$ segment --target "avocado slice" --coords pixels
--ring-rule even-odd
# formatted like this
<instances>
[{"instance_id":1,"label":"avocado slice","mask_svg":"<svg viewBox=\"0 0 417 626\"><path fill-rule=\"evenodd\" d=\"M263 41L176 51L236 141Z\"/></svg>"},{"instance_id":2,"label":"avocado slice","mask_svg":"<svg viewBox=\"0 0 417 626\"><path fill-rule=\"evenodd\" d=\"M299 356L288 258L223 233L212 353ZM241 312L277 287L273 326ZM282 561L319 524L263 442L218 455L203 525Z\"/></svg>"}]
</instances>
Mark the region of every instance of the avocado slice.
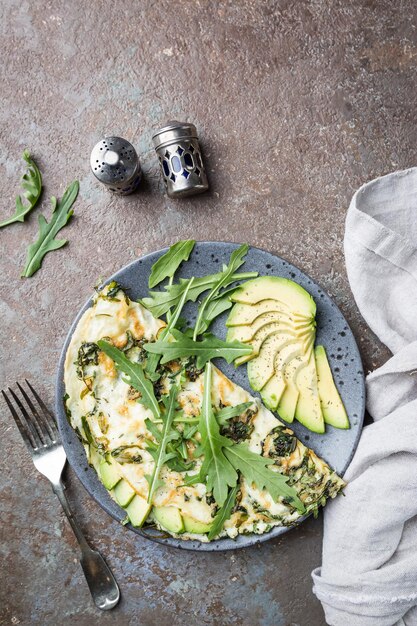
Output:
<instances>
[{"instance_id":1,"label":"avocado slice","mask_svg":"<svg viewBox=\"0 0 417 626\"><path fill-rule=\"evenodd\" d=\"M299 392L295 382L298 372L308 364L312 350L313 339L305 355L301 353L284 364L283 369L283 374L286 387L284 392L276 409L280 417L289 423L293 422L299 396Z\"/></svg>"},{"instance_id":2,"label":"avocado slice","mask_svg":"<svg viewBox=\"0 0 417 626\"><path fill-rule=\"evenodd\" d=\"M165 529L170 532L177 534L184 533L184 524L183 519L180 512L176 507L170 506L162 506L160 507L154 507L153 512L154 517L159 524Z\"/></svg>"},{"instance_id":3,"label":"avocado slice","mask_svg":"<svg viewBox=\"0 0 417 626\"><path fill-rule=\"evenodd\" d=\"M264 276L245 282L231 295L230 299L234 302L250 304L256 304L265 299L274 299L287 306L291 313L301 315L310 318L314 318L316 313L316 306L313 298L308 292L295 282L282 277L268 276Z\"/></svg>"},{"instance_id":4,"label":"avocado slice","mask_svg":"<svg viewBox=\"0 0 417 626\"><path fill-rule=\"evenodd\" d=\"M86 452L89 465L93 467L98 474L99 474L99 466L103 457L102 457L98 451L94 446L90 444L87 444L83 447L85 447Z\"/></svg>"},{"instance_id":5,"label":"avocado slice","mask_svg":"<svg viewBox=\"0 0 417 626\"><path fill-rule=\"evenodd\" d=\"M289 318L277 312L272 311L258 315L251 325L241 325L228 328L228 337L229 337L242 342L250 342L260 330L271 323L278 324L282 330L294 332L298 336L304 336L314 331L314 327L311 322L307 324L300 325L296 324Z\"/></svg>"},{"instance_id":6,"label":"avocado slice","mask_svg":"<svg viewBox=\"0 0 417 626\"><path fill-rule=\"evenodd\" d=\"M318 385L318 389L322 411L325 423L341 429L346 429L350 428L349 420L344 406L334 381L324 346L318 345L315 349L315 358L317 371Z\"/></svg>"},{"instance_id":7,"label":"avocado slice","mask_svg":"<svg viewBox=\"0 0 417 626\"><path fill-rule=\"evenodd\" d=\"M140 527L143 525L147 518L151 509L151 505L146 501L146 499L136 494L130 502L125 508L127 514L130 522L134 527Z\"/></svg>"},{"instance_id":8,"label":"avocado slice","mask_svg":"<svg viewBox=\"0 0 417 626\"><path fill-rule=\"evenodd\" d=\"M99 476L104 486L109 490L113 489L121 479L119 469L117 465L110 457L106 457L108 459L102 458L99 465Z\"/></svg>"},{"instance_id":9,"label":"avocado slice","mask_svg":"<svg viewBox=\"0 0 417 626\"><path fill-rule=\"evenodd\" d=\"M227 327L239 326L252 324L256 318L263 314L271 312L280 315L283 319L287 318L292 322L296 324L309 323L313 318L294 313L285 305L276 300L270 299L262 300L258 303L253 305L247 304L236 303L229 314L226 324Z\"/></svg>"},{"instance_id":10,"label":"avocado slice","mask_svg":"<svg viewBox=\"0 0 417 626\"><path fill-rule=\"evenodd\" d=\"M210 531L212 526L212 522L210 523L206 523L196 520L190 516L186 515L187 514L182 514L184 524L184 528L185 532L196 534L204 534Z\"/></svg>"},{"instance_id":11,"label":"avocado slice","mask_svg":"<svg viewBox=\"0 0 417 626\"><path fill-rule=\"evenodd\" d=\"M317 433L325 433L325 428L324 419L322 414L318 388L316 365L314 355L312 351L307 365L298 371L295 378L296 384L299 394L295 414L296 419L310 430Z\"/></svg>"},{"instance_id":12,"label":"avocado slice","mask_svg":"<svg viewBox=\"0 0 417 626\"><path fill-rule=\"evenodd\" d=\"M127 507L132 500L135 495L135 491L127 481L123 477L117 484L114 488L113 493L116 500L118 504L124 508Z\"/></svg>"},{"instance_id":13,"label":"avocado slice","mask_svg":"<svg viewBox=\"0 0 417 626\"><path fill-rule=\"evenodd\" d=\"M275 371L275 357L282 349L289 345L295 345L304 351L299 339L287 333L279 332L268 336L263 343L259 351L259 355L248 363L248 378L251 386L254 391L260 391L272 377ZM278 375L281 373L278 371Z\"/></svg>"},{"instance_id":14,"label":"avocado slice","mask_svg":"<svg viewBox=\"0 0 417 626\"><path fill-rule=\"evenodd\" d=\"M265 385L260 392L262 400L267 407L271 410L276 410L286 389L287 385L284 374L286 365L302 354L302 350L291 344L289 344L277 353L274 360L274 373Z\"/></svg>"},{"instance_id":15,"label":"avocado slice","mask_svg":"<svg viewBox=\"0 0 417 626\"><path fill-rule=\"evenodd\" d=\"M292 329L283 329L280 323L274 322L270 322L258 330L250 341L253 350L251 354L238 358L234 361L236 366L246 362L250 361L259 355L261 347L266 340L271 336L277 334L288 335L290 339L298 340L307 345L310 343L312 332L306 334L302 333L300 337L298 335L296 331ZM232 341L239 336L239 330L241 327L228 328L227 337L227 341Z\"/></svg>"}]
</instances>

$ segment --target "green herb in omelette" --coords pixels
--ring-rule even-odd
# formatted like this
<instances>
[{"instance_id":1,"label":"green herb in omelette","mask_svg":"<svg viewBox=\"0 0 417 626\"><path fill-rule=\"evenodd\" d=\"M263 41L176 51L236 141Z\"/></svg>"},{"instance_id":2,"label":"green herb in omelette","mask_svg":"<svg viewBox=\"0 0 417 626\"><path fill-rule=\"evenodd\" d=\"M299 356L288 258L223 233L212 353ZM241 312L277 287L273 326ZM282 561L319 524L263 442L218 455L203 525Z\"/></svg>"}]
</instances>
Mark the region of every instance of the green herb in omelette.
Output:
<instances>
[{"instance_id":1,"label":"green herb in omelette","mask_svg":"<svg viewBox=\"0 0 417 626\"><path fill-rule=\"evenodd\" d=\"M195 240L184 240L178 242L171 246L169 250L163 255L153 264L149 280L149 288L153 288L164 280L164 279L173 277L181 262L188 260L189 257L195 244Z\"/></svg>"},{"instance_id":2,"label":"green herb in omelette","mask_svg":"<svg viewBox=\"0 0 417 626\"><path fill-rule=\"evenodd\" d=\"M40 269L44 256L49 252L60 248L66 244L68 240L62 239L56 239L56 235L67 223L70 219L73 213L72 206L77 197L79 189L79 184L77 180L69 185L59 203L55 197L51 197L52 209L52 214L49 224L43 215L39 215L38 219L39 223L39 232L37 240L28 247L26 263L21 277L30 277Z\"/></svg>"},{"instance_id":3,"label":"green herb in omelette","mask_svg":"<svg viewBox=\"0 0 417 626\"><path fill-rule=\"evenodd\" d=\"M23 194L16 197L15 204L15 212L11 217L0 222L0 228L16 222L23 222L26 216L36 205L42 193L42 176L40 171L34 160L32 159L28 150L23 151L23 158L27 164L27 170L22 178L22 186L24 190Z\"/></svg>"}]
</instances>

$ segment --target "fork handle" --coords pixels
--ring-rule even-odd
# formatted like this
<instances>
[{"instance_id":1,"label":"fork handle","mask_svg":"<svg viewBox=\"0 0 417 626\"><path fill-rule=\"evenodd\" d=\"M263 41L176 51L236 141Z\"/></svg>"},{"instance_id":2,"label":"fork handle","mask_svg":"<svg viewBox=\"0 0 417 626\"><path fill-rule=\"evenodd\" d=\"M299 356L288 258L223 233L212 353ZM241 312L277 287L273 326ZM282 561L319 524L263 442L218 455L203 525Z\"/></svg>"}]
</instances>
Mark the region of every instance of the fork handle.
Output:
<instances>
[{"instance_id":1,"label":"fork handle","mask_svg":"<svg viewBox=\"0 0 417 626\"><path fill-rule=\"evenodd\" d=\"M70 508L65 492L65 487L60 480L58 484L53 484L53 490L60 502L73 531L81 548L82 556L80 560L81 565L94 602L99 609L106 610L111 609L118 603L120 596L119 588L113 574L100 553L90 548Z\"/></svg>"}]
</instances>

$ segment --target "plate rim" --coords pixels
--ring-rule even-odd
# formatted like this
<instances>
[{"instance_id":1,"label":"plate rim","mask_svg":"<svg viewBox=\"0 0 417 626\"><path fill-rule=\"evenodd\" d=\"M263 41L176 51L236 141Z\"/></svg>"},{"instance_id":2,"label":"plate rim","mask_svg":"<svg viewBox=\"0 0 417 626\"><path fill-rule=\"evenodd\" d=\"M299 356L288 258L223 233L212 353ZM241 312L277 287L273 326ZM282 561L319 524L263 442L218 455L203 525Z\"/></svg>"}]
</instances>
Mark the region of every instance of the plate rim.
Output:
<instances>
[{"instance_id":1,"label":"plate rim","mask_svg":"<svg viewBox=\"0 0 417 626\"><path fill-rule=\"evenodd\" d=\"M95 476L99 490L103 492L104 500L96 496L83 479L86 473L82 468L70 461L68 454L70 444L66 439L63 424L69 424L62 401L65 391L63 376L66 353L73 334L80 319L87 309L93 305L93 294L81 307L72 322L66 335L60 352L55 379L55 411L58 427L69 464L89 496L116 521L120 522L121 515L117 516L111 505L116 504L100 482L97 476ZM288 526L277 526L262 535L253 534L241 535L234 539L227 537L210 542L201 542L197 540L188 540L178 539L172 536L164 537L159 530L153 534L127 524L125 525L137 535L166 546L185 550L209 552L236 550L259 545L264 542L276 538L292 529L297 527L311 515L311 513L299 518L295 523ZM348 322L336 302L319 283L303 270L286 259L274 253L254 245L248 244L249 248L270 255L294 268L321 290L329 299L343 318L348 329L358 359L362 367L360 384L363 400L360 413L357 419L357 433L349 456L341 475L344 476L355 454L362 432L366 407L365 382L362 360L356 338ZM117 278L121 271L125 271L150 257L159 257L168 251L170 245L158 250L149 252L137 258L120 268L109 277L102 281L101 286L106 285ZM238 247L243 244L231 241L195 240L196 244L212 244ZM90 467L88 471L95 472Z\"/></svg>"}]
</instances>

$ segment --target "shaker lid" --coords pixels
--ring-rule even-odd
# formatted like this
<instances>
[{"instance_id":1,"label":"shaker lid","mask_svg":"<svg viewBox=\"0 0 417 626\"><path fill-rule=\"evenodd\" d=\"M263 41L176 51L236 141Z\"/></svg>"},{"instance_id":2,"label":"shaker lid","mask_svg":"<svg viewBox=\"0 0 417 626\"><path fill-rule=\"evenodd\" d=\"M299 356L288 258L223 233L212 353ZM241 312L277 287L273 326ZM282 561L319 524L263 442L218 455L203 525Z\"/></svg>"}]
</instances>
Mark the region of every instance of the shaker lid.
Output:
<instances>
[{"instance_id":1,"label":"shaker lid","mask_svg":"<svg viewBox=\"0 0 417 626\"><path fill-rule=\"evenodd\" d=\"M138 167L138 158L134 147L127 140L114 136L112 137L107 137L96 144L91 152L90 163L92 171L98 180L107 185L122 185L136 174Z\"/></svg>"},{"instance_id":2,"label":"shaker lid","mask_svg":"<svg viewBox=\"0 0 417 626\"><path fill-rule=\"evenodd\" d=\"M166 144L184 139L198 138L197 131L195 125L187 122L183 123L175 120L172 120L167 122L165 126L158 130L152 137L153 142L156 149Z\"/></svg>"}]
</instances>

